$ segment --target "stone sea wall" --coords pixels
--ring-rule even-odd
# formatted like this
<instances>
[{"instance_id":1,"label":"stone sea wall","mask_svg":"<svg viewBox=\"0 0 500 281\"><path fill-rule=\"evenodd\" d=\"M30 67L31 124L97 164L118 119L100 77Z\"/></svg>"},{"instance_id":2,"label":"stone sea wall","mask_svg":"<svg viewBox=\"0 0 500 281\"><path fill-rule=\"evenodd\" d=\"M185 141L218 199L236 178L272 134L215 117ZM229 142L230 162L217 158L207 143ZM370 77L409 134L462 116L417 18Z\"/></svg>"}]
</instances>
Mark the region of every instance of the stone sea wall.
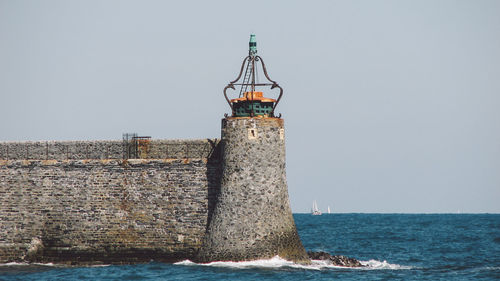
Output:
<instances>
[{"instance_id":1,"label":"stone sea wall","mask_svg":"<svg viewBox=\"0 0 500 281\"><path fill-rule=\"evenodd\" d=\"M218 193L220 178L219 146L217 140L154 140L141 148L139 155L143 159L124 159L123 141L28 142L0 142L0 262L23 261L78 263L138 262L152 260L171 261L193 257L201 245Z\"/></svg>"}]
</instances>

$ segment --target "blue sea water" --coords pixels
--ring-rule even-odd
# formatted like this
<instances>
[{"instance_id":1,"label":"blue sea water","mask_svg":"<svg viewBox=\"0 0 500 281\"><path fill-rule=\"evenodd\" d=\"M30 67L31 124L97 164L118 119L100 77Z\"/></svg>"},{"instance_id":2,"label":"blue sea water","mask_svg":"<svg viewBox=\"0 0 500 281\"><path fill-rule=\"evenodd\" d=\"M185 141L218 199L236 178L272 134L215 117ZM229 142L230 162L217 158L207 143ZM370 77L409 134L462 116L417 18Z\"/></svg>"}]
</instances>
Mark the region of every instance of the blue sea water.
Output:
<instances>
[{"instance_id":1,"label":"blue sea water","mask_svg":"<svg viewBox=\"0 0 500 281\"><path fill-rule=\"evenodd\" d=\"M312 216L308 214L294 214L296 225L306 250L321 251L357 258L368 266L360 269L333 267L318 261L309 266L298 265L276 258L266 260L243 263L215 263L202 265L186 261L175 264L166 264L152 261L146 264L118 266L83 267L62 267L55 265L32 265L10 264L0 265L0 280L293 280L500 280L500 214L331 214L319 216Z\"/></svg>"}]
</instances>

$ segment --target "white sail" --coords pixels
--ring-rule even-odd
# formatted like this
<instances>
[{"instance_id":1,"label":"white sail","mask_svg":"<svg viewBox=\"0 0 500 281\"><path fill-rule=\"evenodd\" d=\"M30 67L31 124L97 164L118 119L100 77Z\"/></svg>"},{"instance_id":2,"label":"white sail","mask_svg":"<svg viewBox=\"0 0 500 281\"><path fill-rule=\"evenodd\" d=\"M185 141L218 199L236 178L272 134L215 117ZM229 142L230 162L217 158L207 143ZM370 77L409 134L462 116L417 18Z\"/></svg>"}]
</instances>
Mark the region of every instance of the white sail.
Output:
<instances>
[{"instance_id":1,"label":"white sail","mask_svg":"<svg viewBox=\"0 0 500 281\"><path fill-rule=\"evenodd\" d=\"M314 215L320 215L322 214L321 211L319 211L316 201L314 199L311 212L313 216Z\"/></svg>"},{"instance_id":2,"label":"white sail","mask_svg":"<svg viewBox=\"0 0 500 281\"><path fill-rule=\"evenodd\" d=\"M330 214L331 213L330 206L328 206L327 209L327 213Z\"/></svg>"}]
</instances>

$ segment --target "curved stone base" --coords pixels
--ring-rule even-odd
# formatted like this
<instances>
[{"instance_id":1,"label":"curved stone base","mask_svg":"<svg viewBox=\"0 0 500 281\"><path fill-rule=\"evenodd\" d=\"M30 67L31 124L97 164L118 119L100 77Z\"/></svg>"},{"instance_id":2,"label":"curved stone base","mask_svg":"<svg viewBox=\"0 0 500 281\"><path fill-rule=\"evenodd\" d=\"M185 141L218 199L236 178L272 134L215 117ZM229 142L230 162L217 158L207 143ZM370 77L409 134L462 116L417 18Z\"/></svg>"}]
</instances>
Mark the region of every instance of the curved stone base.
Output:
<instances>
[{"instance_id":1,"label":"curved stone base","mask_svg":"<svg viewBox=\"0 0 500 281\"><path fill-rule=\"evenodd\" d=\"M278 118L225 118L222 123L222 176L220 193L200 251L196 261L203 262L226 260L236 261L269 258L278 255L283 258L299 262L308 263L309 259L297 233L290 207L286 182L285 167L285 148L283 120Z\"/></svg>"}]
</instances>

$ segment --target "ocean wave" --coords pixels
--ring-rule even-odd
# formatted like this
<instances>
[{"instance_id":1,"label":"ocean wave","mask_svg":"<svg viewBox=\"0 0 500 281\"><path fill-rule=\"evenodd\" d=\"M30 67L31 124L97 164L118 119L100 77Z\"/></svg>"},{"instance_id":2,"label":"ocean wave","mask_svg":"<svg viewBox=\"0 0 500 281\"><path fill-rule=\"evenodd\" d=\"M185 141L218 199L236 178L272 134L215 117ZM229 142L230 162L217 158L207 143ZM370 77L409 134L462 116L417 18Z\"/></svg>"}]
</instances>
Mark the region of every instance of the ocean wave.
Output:
<instances>
[{"instance_id":1,"label":"ocean wave","mask_svg":"<svg viewBox=\"0 0 500 281\"><path fill-rule=\"evenodd\" d=\"M52 267L61 266L61 265L50 263L32 263L29 265L34 265L43 266Z\"/></svg>"},{"instance_id":2,"label":"ocean wave","mask_svg":"<svg viewBox=\"0 0 500 281\"><path fill-rule=\"evenodd\" d=\"M477 270L482 271L500 271L500 267L498 266L483 266L485 267L481 267L477 268Z\"/></svg>"},{"instance_id":3,"label":"ocean wave","mask_svg":"<svg viewBox=\"0 0 500 281\"><path fill-rule=\"evenodd\" d=\"M383 262L376 260L371 259L373 260L365 261L360 261L360 263L367 267L365 268L372 269L389 269L394 270L407 269L411 269L414 267L410 266L407 266L395 264L391 264L384 260Z\"/></svg>"},{"instance_id":4,"label":"ocean wave","mask_svg":"<svg viewBox=\"0 0 500 281\"><path fill-rule=\"evenodd\" d=\"M111 265L112 264L102 264L88 265L84 265L78 266L62 264L46 263L37 263L17 262L10 262L8 263L0 263L0 267L7 266L13 267L18 266L30 266L49 267L107 267Z\"/></svg>"},{"instance_id":5,"label":"ocean wave","mask_svg":"<svg viewBox=\"0 0 500 281\"><path fill-rule=\"evenodd\" d=\"M10 263L0 263L0 266L20 266L29 265L28 263L12 262L8 262Z\"/></svg>"},{"instance_id":6,"label":"ocean wave","mask_svg":"<svg viewBox=\"0 0 500 281\"><path fill-rule=\"evenodd\" d=\"M57 265L53 263L37 263L19 262L9 262L7 263L0 263L0 266L42 266L53 267L60 266L62 265Z\"/></svg>"},{"instance_id":7,"label":"ocean wave","mask_svg":"<svg viewBox=\"0 0 500 281\"><path fill-rule=\"evenodd\" d=\"M200 266L219 267L240 269L259 268L272 268L276 269L285 268L289 268L311 270L338 269L368 270L375 269L389 269L393 270L406 269L411 269L412 267L395 264L390 264L385 261L381 262L376 260L362 261L360 262L367 267L347 267L332 265L329 261L321 260L311 260L311 264L307 265L295 263L284 259L278 256L276 256L270 259L265 259L250 261L241 261L237 262L233 261L219 261L207 263L197 263L187 260L175 263L175 265L194 266Z\"/></svg>"}]
</instances>

